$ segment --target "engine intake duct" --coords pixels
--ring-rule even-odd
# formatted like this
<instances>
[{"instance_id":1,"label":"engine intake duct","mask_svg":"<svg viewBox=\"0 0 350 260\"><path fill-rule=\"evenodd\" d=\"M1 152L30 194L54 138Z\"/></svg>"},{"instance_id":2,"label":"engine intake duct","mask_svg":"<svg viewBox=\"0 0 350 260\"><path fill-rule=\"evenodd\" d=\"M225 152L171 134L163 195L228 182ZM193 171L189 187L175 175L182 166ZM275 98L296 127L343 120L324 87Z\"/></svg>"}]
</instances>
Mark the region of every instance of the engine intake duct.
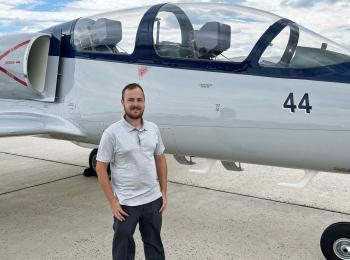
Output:
<instances>
[{"instance_id":1,"label":"engine intake duct","mask_svg":"<svg viewBox=\"0 0 350 260\"><path fill-rule=\"evenodd\" d=\"M0 37L0 98L11 99L43 99L47 98L45 86L47 75L48 62L49 58L50 35L42 33L35 33L31 34L19 34L8 36Z\"/></svg>"}]
</instances>

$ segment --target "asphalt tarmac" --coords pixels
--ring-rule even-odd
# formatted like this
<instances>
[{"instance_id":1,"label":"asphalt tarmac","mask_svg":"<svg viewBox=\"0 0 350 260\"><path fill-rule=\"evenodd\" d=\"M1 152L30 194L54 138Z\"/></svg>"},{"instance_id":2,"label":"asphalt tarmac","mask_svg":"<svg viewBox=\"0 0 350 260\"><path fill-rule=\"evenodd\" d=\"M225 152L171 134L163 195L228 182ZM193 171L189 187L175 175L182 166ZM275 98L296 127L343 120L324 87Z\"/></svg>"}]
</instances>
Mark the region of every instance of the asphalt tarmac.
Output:
<instances>
[{"instance_id":1,"label":"asphalt tarmac","mask_svg":"<svg viewBox=\"0 0 350 260\"><path fill-rule=\"evenodd\" d=\"M234 259L254 260L259 259L303 259L307 260L324 259L319 246L319 239L324 229L330 224L340 221L350 221L350 203L348 199L350 188L350 176L330 173L320 173L303 189L280 186L280 182L297 182L303 175L303 171L298 170L246 164L241 164L245 171L239 172L226 171L219 162L215 162L212 170L208 173L189 171L202 169L207 166L208 160L194 158L196 165L190 167L178 164L172 157L168 156L169 175L168 207L163 216L162 236L168 260L196 259L200 260L207 259L219 260ZM79 147L67 141L53 140L35 137L0 138L0 259L12 260L33 259L111 259L112 215L106 200L95 177L85 177L81 174L88 165L89 149ZM144 259L142 243L138 230L136 230L136 259Z\"/></svg>"}]
</instances>

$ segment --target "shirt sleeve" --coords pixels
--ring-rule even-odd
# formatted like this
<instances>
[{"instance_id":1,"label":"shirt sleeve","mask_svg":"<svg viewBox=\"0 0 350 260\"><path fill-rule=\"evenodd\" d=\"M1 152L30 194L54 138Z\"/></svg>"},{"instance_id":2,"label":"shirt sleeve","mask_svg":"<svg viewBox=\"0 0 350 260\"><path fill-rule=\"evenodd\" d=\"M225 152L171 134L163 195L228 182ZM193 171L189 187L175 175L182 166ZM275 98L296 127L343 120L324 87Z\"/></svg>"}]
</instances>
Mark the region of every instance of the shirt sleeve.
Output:
<instances>
[{"instance_id":1,"label":"shirt sleeve","mask_svg":"<svg viewBox=\"0 0 350 260\"><path fill-rule=\"evenodd\" d=\"M114 148L114 141L111 135L105 131L104 132L100 141L99 148L98 146L98 151L97 155L96 160L99 161L107 163L111 162L113 160Z\"/></svg>"},{"instance_id":2,"label":"shirt sleeve","mask_svg":"<svg viewBox=\"0 0 350 260\"><path fill-rule=\"evenodd\" d=\"M154 155L160 155L164 153L165 147L163 143L161 135L158 127L156 127L156 131L158 140L154 153Z\"/></svg>"}]
</instances>

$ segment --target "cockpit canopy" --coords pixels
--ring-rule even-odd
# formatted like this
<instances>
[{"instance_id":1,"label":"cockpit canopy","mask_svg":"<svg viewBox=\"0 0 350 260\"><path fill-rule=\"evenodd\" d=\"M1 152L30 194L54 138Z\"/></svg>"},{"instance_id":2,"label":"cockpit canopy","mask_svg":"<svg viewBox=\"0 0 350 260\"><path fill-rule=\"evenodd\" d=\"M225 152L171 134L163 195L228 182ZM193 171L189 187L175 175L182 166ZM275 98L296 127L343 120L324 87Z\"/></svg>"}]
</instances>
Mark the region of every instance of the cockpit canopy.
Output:
<instances>
[{"instance_id":1,"label":"cockpit canopy","mask_svg":"<svg viewBox=\"0 0 350 260\"><path fill-rule=\"evenodd\" d=\"M288 68L310 68L350 62L350 50L307 29L293 22L270 13L236 5L204 3L194 3L190 4L168 4L162 5L152 23L154 28L148 28L148 33L152 35L152 42L147 43L158 57L166 59L184 59L222 61L234 63L249 62L256 62L256 66L265 67ZM134 51L139 27L142 20L149 7L138 8L106 13L86 18L79 19L75 26L73 36L76 51L87 52L107 53L111 55L132 55Z\"/></svg>"},{"instance_id":2,"label":"cockpit canopy","mask_svg":"<svg viewBox=\"0 0 350 260\"><path fill-rule=\"evenodd\" d=\"M137 8L119 11L115 11L79 19L75 26L73 34L75 50L80 51L99 52L123 55L127 54L131 54L134 50L137 32L141 20L143 16L150 7L143 7L141 8Z\"/></svg>"},{"instance_id":3,"label":"cockpit canopy","mask_svg":"<svg viewBox=\"0 0 350 260\"><path fill-rule=\"evenodd\" d=\"M109 52L114 53L118 53L116 46L122 39L122 33L121 22L104 18L100 18L95 21L89 18L85 18L80 20L80 21L76 27L76 32L81 32L80 36L77 40L76 45L79 49L84 50L91 50ZM88 31L90 33L83 33Z\"/></svg>"}]
</instances>

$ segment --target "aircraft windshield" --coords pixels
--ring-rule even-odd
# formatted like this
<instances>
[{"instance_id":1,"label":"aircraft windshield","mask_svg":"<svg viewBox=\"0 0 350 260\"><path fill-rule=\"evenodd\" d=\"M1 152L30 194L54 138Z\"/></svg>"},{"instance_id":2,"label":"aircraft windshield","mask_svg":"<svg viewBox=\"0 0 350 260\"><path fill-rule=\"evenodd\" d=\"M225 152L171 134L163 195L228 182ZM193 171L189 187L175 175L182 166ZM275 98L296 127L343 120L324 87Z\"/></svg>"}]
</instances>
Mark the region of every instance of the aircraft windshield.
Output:
<instances>
[{"instance_id":1,"label":"aircraft windshield","mask_svg":"<svg viewBox=\"0 0 350 260\"><path fill-rule=\"evenodd\" d=\"M179 4L175 5L169 4L163 6L158 13L156 21L154 24L154 37L155 49L160 56L167 57L208 59L238 62L243 61L249 54L260 37L268 28L272 24L281 18L275 15L249 8L233 5L223 4L198 3L194 4Z\"/></svg>"},{"instance_id":2,"label":"aircraft windshield","mask_svg":"<svg viewBox=\"0 0 350 260\"><path fill-rule=\"evenodd\" d=\"M153 34L155 49L159 56L177 58L205 59L221 61L242 62L248 57L256 43L269 27L283 18L270 13L250 8L234 5L224 4L196 3L194 4L165 4L160 10L154 24ZM350 50L307 29L291 22L270 42L262 42L268 46L259 58L259 65L266 67L289 68L310 68L350 62Z\"/></svg>"},{"instance_id":3,"label":"aircraft windshield","mask_svg":"<svg viewBox=\"0 0 350 260\"><path fill-rule=\"evenodd\" d=\"M259 63L262 66L277 67L302 68L310 68L350 62L350 50L307 29L301 26L295 27L287 27L277 35L269 45L261 57ZM288 53L289 58L283 60L282 56ZM296 45L292 48L290 47Z\"/></svg>"},{"instance_id":4,"label":"aircraft windshield","mask_svg":"<svg viewBox=\"0 0 350 260\"><path fill-rule=\"evenodd\" d=\"M90 51L121 54L130 54L134 51L137 31L140 22L143 16L150 7L143 7L141 8L136 8L119 11L115 11L79 19L74 28L74 44L76 49L80 51Z\"/></svg>"}]
</instances>

